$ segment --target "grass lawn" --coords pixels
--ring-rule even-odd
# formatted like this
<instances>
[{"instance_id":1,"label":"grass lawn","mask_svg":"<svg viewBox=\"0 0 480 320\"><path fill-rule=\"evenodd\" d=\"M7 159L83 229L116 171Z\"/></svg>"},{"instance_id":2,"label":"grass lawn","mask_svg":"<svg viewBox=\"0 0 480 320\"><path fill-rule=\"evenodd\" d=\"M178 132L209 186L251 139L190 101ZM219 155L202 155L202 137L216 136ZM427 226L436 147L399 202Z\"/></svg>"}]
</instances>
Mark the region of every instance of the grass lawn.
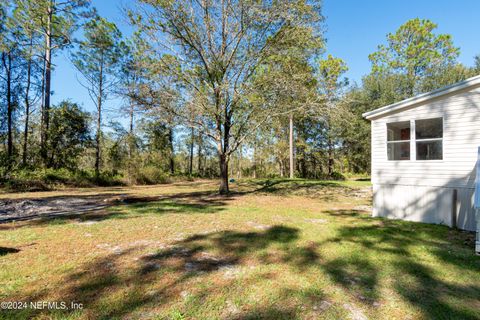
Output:
<instances>
[{"instance_id":1,"label":"grass lawn","mask_svg":"<svg viewBox=\"0 0 480 320\"><path fill-rule=\"evenodd\" d=\"M62 195L84 197L99 194L119 199L107 208L87 214L0 224L0 301L58 301L82 303L83 310L32 310L0 311L0 318L79 319L401 319L480 319L480 257L474 255L472 234L448 229L443 226L371 218L365 210L372 200L365 181L339 182L268 180L248 180L232 184L233 195L226 197L216 196L216 182L201 181L149 187L88 189L22 194L1 194L0 198L47 198Z\"/></svg>"}]
</instances>

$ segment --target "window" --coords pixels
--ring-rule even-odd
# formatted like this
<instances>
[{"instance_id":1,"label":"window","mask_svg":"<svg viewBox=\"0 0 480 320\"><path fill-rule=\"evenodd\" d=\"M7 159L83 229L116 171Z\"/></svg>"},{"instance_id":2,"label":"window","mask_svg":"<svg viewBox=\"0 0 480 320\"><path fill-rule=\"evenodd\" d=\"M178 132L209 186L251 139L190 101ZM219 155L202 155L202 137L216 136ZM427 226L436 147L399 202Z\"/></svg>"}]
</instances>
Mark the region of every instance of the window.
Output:
<instances>
[{"instance_id":1,"label":"window","mask_svg":"<svg viewBox=\"0 0 480 320\"><path fill-rule=\"evenodd\" d=\"M415 123L416 155L416 160L443 160L443 118L435 118L431 119L416 120Z\"/></svg>"},{"instance_id":2,"label":"window","mask_svg":"<svg viewBox=\"0 0 480 320\"><path fill-rule=\"evenodd\" d=\"M388 160L410 160L410 121L402 121L404 122L388 123L387 126L387 150Z\"/></svg>"}]
</instances>

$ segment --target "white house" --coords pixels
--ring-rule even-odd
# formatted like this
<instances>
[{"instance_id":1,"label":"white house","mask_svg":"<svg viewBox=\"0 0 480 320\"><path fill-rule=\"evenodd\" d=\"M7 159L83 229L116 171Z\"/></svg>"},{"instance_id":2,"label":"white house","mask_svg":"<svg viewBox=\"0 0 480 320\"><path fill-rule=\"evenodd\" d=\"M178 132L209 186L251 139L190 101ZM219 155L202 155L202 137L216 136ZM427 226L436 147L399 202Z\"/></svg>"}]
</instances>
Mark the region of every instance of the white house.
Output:
<instances>
[{"instance_id":1,"label":"white house","mask_svg":"<svg viewBox=\"0 0 480 320\"><path fill-rule=\"evenodd\" d=\"M456 84L395 103L363 114L365 118L371 120L372 146L372 179L374 196L373 215L384 217L443 224L473 231L477 229L473 200L475 185L477 154L480 143L480 75Z\"/></svg>"}]
</instances>

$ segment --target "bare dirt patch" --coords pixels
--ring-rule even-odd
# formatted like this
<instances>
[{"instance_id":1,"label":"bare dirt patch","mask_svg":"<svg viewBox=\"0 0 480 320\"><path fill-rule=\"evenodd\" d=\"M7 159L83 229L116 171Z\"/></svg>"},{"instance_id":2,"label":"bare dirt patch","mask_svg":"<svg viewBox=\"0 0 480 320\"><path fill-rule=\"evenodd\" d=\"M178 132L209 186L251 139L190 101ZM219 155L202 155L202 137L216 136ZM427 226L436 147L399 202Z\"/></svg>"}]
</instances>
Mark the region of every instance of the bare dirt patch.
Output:
<instances>
[{"instance_id":1,"label":"bare dirt patch","mask_svg":"<svg viewBox=\"0 0 480 320\"><path fill-rule=\"evenodd\" d=\"M80 197L60 197L56 198L36 199L24 199L0 200L0 223L3 222L26 220L37 217L55 216L77 214L104 209L110 204L105 198L93 197L82 198Z\"/></svg>"}]
</instances>

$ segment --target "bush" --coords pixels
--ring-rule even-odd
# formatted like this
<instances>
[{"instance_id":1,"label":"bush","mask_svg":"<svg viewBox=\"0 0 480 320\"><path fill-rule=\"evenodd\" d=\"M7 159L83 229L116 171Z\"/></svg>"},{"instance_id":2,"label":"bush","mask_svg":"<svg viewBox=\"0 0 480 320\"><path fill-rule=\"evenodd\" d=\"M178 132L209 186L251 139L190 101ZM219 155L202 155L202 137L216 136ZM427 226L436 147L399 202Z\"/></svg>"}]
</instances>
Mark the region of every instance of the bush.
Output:
<instances>
[{"instance_id":1,"label":"bush","mask_svg":"<svg viewBox=\"0 0 480 320\"><path fill-rule=\"evenodd\" d=\"M348 172L343 175L349 180L362 181L369 181L370 179L370 175L367 173L352 173Z\"/></svg>"},{"instance_id":2,"label":"bush","mask_svg":"<svg viewBox=\"0 0 480 320\"><path fill-rule=\"evenodd\" d=\"M138 168L132 177L131 182L135 184L145 185L160 184L164 184L169 182L169 176L163 172L160 168L151 165L146 167Z\"/></svg>"},{"instance_id":3,"label":"bush","mask_svg":"<svg viewBox=\"0 0 480 320\"><path fill-rule=\"evenodd\" d=\"M81 170L73 171L66 169L42 169L32 170L22 169L10 173L8 178L0 182L0 184L13 191L34 191L49 190L61 187L80 187L105 186L122 185L121 177L108 172L102 172L97 178L93 171L87 171Z\"/></svg>"},{"instance_id":4,"label":"bush","mask_svg":"<svg viewBox=\"0 0 480 320\"><path fill-rule=\"evenodd\" d=\"M89 182L97 186L111 186L126 185L123 181L123 177L117 173L110 171L105 171L100 173L99 176L96 176L93 170L91 171L82 171L82 173L86 173L86 176Z\"/></svg>"},{"instance_id":5,"label":"bush","mask_svg":"<svg viewBox=\"0 0 480 320\"><path fill-rule=\"evenodd\" d=\"M332 173L330 177L333 180L337 180L342 181L346 180L345 176L342 173L335 171L333 172Z\"/></svg>"}]
</instances>

